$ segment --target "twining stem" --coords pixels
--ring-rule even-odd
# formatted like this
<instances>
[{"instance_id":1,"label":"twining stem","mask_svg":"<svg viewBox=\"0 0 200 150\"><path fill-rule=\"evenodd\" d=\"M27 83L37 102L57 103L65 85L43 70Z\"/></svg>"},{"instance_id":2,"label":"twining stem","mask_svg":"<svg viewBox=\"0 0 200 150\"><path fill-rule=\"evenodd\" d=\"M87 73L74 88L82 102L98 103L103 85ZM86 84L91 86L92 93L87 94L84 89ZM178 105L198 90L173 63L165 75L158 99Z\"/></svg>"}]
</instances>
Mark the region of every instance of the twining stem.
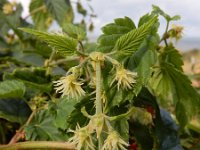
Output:
<instances>
[{"instance_id":1,"label":"twining stem","mask_svg":"<svg viewBox=\"0 0 200 150\"><path fill-rule=\"evenodd\" d=\"M96 114L100 114L102 113L102 109L101 94L101 68L100 61L96 61ZM98 149L101 150L102 146L102 142L101 135L98 139Z\"/></svg>"},{"instance_id":2,"label":"twining stem","mask_svg":"<svg viewBox=\"0 0 200 150\"><path fill-rule=\"evenodd\" d=\"M22 142L6 145L2 145L0 146L0 150L21 150L25 149L23 150L32 149L50 149L54 150L56 149L71 150L75 150L75 145L71 144L72 143L62 142L46 141L33 141L29 142Z\"/></svg>"},{"instance_id":3,"label":"twining stem","mask_svg":"<svg viewBox=\"0 0 200 150\"><path fill-rule=\"evenodd\" d=\"M100 61L97 61L96 64L96 114L101 114L102 113L102 109L101 94L101 70Z\"/></svg>"}]
</instances>

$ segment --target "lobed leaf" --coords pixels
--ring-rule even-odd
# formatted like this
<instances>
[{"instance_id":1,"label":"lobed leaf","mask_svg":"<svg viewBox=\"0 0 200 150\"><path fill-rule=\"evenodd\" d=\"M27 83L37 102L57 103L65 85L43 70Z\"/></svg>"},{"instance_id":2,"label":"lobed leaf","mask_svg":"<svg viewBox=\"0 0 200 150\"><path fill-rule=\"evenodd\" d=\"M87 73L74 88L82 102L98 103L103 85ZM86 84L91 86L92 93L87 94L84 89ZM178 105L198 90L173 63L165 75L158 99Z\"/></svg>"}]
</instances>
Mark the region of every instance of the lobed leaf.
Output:
<instances>
[{"instance_id":1,"label":"lobed leaf","mask_svg":"<svg viewBox=\"0 0 200 150\"><path fill-rule=\"evenodd\" d=\"M80 41L84 40L86 37L86 32L80 27L76 26L72 24L66 23L68 24L63 24L63 31L67 33L69 36L74 38Z\"/></svg>"},{"instance_id":2,"label":"lobed leaf","mask_svg":"<svg viewBox=\"0 0 200 150\"><path fill-rule=\"evenodd\" d=\"M153 75L151 80L150 81L150 85L156 94L166 100L170 99L169 98L173 99L173 103L175 104L176 108L176 115L178 120L181 125L181 126L185 126L187 122L191 117L193 115L197 112L198 109L200 96L199 95L191 85L191 83L187 76L183 74L184 73L177 69L171 64L166 62L161 64L161 68L156 68Z\"/></svg>"},{"instance_id":3,"label":"lobed leaf","mask_svg":"<svg viewBox=\"0 0 200 150\"><path fill-rule=\"evenodd\" d=\"M0 82L0 98L10 98L23 97L23 96L25 92L25 85L23 84L24 83L17 80L5 80L7 81Z\"/></svg>"},{"instance_id":4,"label":"lobed leaf","mask_svg":"<svg viewBox=\"0 0 200 150\"><path fill-rule=\"evenodd\" d=\"M49 83L49 81L46 75L45 74L45 70L40 68L20 68L22 69L17 69L12 72L13 73L8 73L4 74L4 79L12 79L20 81L26 85L26 87L37 90L37 91L39 90L46 93L50 93L52 88L52 83Z\"/></svg>"},{"instance_id":5,"label":"lobed leaf","mask_svg":"<svg viewBox=\"0 0 200 150\"><path fill-rule=\"evenodd\" d=\"M78 44L77 40L76 40L72 38L67 36L68 35L60 34L50 33L39 31L32 29L24 28L20 28L21 30L34 35L40 39L41 40L45 42L50 46L59 52L63 53L67 55L71 55L75 54L77 45Z\"/></svg>"},{"instance_id":6,"label":"lobed leaf","mask_svg":"<svg viewBox=\"0 0 200 150\"><path fill-rule=\"evenodd\" d=\"M167 21L168 22L174 20L172 21L180 20L181 17L178 15L176 15L172 17L171 16L167 14L157 6L156 5L152 5L153 9L153 13L158 14L164 17Z\"/></svg>"},{"instance_id":7,"label":"lobed leaf","mask_svg":"<svg viewBox=\"0 0 200 150\"><path fill-rule=\"evenodd\" d=\"M154 17L149 21L138 28L136 29L131 30L131 31L124 35L119 38L116 43L114 49L120 52L121 55L129 56L133 54L139 47L147 36L148 34L151 30L152 26L156 23L157 19L157 17Z\"/></svg>"},{"instance_id":8,"label":"lobed leaf","mask_svg":"<svg viewBox=\"0 0 200 150\"><path fill-rule=\"evenodd\" d=\"M64 98L58 99L54 102L56 103L50 103L49 108L51 114L52 112L52 115L54 119L56 127L62 129L62 130L66 130L68 125L67 124L67 120L70 114L74 109L74 105L78 102L76 100L72 99L67 99L65 96Z\"/></svg>"},{"instance_id":9,"label":"lobed leaf","mask_svg":"<svg viewBox=\"0 0 200 150\"><path fill-rule=\"evenodd\" d=\"M29 140L34 141L46 140L55 141L66 140L67 138L66 132L64 136L55 125L54 122L54 118L49 114L47 110L42 110L37 112L32 120L29 125L28 125L24 128L26 133L26 139Z\"/></svg>"},{"instance_id":10,"label":"lobed leaf","mask_svg":"<svg viewBox=\"0 0 200 150\"><path fill-rule=\"evenodd\" d=\"M135 29L136 28L133 22L130 18L126 17L124 18L118 18L114 20L114 23L111 23L106 25L102 28L103 34L98 39L98 45L97 50L100 51L105 52L109 52L113 49L116 42L119 37L126 33L127 33L133 29Z\"/></svg>"}]
</instances>

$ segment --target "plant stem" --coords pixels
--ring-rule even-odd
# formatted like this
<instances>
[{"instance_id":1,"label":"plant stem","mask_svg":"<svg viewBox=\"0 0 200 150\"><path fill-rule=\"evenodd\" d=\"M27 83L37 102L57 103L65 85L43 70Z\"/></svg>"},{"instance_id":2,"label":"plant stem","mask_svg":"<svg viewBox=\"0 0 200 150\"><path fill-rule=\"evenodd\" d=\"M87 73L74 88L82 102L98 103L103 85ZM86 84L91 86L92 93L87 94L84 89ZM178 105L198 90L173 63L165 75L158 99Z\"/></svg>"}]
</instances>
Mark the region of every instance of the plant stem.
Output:
<instances>
[{"instance_id":1,"label":"plant stem","mask_svg":"<svg viewBox=\"0 0 200 150\"><path fill-rule=\"evenodd\" d=\"M102 113L102 109L101 94L101 70L100 61L97 61L96 64L96 114L98 114Z\"/></svg>"},{"instance_id":2,"label":"plant stem","mask_svg":"<svg viewBox=\"0 0 200 150\"><path fill-rule=\"evenodd\" d=\"M19 150L28 149L55 149L53 150L57 149L70 150L75 150L75 146L72 144L64 142L60 142L44 141L32 141L30 142L21 142L13 144L6 145L2 145L0 146L0 150L17 150L21 149Z\"/></svg>"},{"instance_id":3,"label":"plant stem","mask_svg":"<svg viewBox=\"0 0 200 150\"><path fill-rule=\"evenodd\" d=\"M100 61L96 61L96 114L100 114L102 113L102 109L101 94L101 68ZM102 146L102 140L101 135L98 139L98 149L101 150Z\"/></svg>"},{"instance_id":4,"label":"plant stem","mask_svg":"<svg viewBox=\"0 0 200 150\"><path fill-rule=\"evenodd\" d=\"M165 42L166 47L168 47L167 38L165 36L167 36L167 34L169 26L169 21L167 21L167 23L164 35L164 44Z\"/></svg>"},{"instance_id":5,"label":"plant stem","mask_svg":"<svg viewBox=\"0 0 200 150\"><path fill-rule=\"evenodd\" d=\"M47 67L46 74L47 75L49 75L51 72L51 68L50 63L51 63L53 59L55 54L56 54L56 51L53 49L49 58L47 61L47 63L45 63L45 67Z\"/></svg>"}]
</instances>

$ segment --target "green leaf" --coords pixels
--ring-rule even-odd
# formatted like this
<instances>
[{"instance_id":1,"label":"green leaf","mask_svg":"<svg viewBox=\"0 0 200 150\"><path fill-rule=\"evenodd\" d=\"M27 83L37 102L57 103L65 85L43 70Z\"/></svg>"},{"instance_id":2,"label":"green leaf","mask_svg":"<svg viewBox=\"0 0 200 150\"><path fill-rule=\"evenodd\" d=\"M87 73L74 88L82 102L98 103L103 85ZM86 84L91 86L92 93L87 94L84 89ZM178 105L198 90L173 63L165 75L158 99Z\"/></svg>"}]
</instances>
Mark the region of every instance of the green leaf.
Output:
<instances>
[{"instance_id":1,"label":"green leaf","mask_svg":"<svg viewBox=\"0 0 200 150\"><path fill-rule=\"evenodd\" d=\"M18 99L12 99L8 98L10 99L0 99L0 118L3 118L11 122L16 122L22 124L26 123L25 122L28 118L31 113L31 110L28 105L24 100Z\"/></svg>"},{"instance_id":2,"label":"green leaf","mask_svg":"<svg viewBox=\"0 0 200 150\"><path fill-rule=\"evenodd\" d=\"M126 33L127 33L133 29L135 29L136 28L133 22L130 18L126 17L124 18L118 18L114 20L114 23L111 23L106 25L102 28L103 34L98 39L98 45L97 50L100 51L105 52L109 52L113 49L116 42L119 37Z\"/></svg>"},{"instance_id":3,"label":"green leaf","mask_svg":"<svg viewBox=\"0 0 200 150\"><path fill-rule=\"evenodd\" d=\"M157 54L155 50L155 49L153 50L148 50L144 55L141 60L139 65L137 69L138 70L138 74L140 82L144 85L146 85L151 75L152 71L152 69L151 69L155 64L157 60Z\"/></svg>"},{"instance_id":4,"label":"green leaf","mask_svg":"<svg viewBox=\"0 0 200 150\"><path fill-rule=\"evenodd\" d=\"M156 15L152 14L146 13L148 14L146 14L141 17L140 18L138 23L138 27L142 26L144 24L150 20Z\"/></svg>"},{"instance_id":5,"label":"green leaf","mask_svg":"<svg viewBox=\"0 0 200 150\"><path fill-rule=\"evenodd\" d=\"M156 68L152 77L150 81L150 86L156 94L166 100L171 99L175 105L176 106L176 110L177 118L182 127L186 125L187 120L190 120L193 115L197 112L199 104L200 97L199 95L191 85L191 83L187 76L183 74L180 70L176 69L173 65L166 62L161 64L161 68Z\"/></svg>"},{"instance_id":6,"label":"green leaf","mask_svg":"<svg viewBox=\"0 0 200 150\"><path fill-rule=\"evenodd\" d=\"M153 9L153 13L158 14L164 17L167 21L168 22L173 20L174 21L179 20L181 17L178 15L176 15L172 17L171 16L167 14L157 6L156 5L152 5Z\"/></svg>"},{"instance_id":7,"label":"green leaf","mask_svg":"<svg viewBox=\"0 0 200 150\"><path fill-rule=\"evenodd\" d=\"M49 107L50 113L54 114L53 115L55 124L57 128L61 128L62 130L66 130L68 125L67 124L67 119L72 111L74 110L74 106L77 102L76 100L72 99L67 99L65 96L64 98L58 99L54 102L56 103L50 103Z\"/></svg>"},{"instance_id":8,"label":"green leaf","mask_svg":"<svg viewBox=\"0 0 200 150\"><path fill-rule=\"evenodd\" d=\"M71 55L75 54L77 45L78 44L77 40L76 40L72 38L67 36L68 35L61 34L49 33L35 30L26 28L20 28L21 30L34 35L40 39L41 40L45 42L50 46L59 52L63 53L67 55Z\"/></svg>"},{"instance_id":9,"label":"green leaf","mask_svg":"<svg viewBox=\"0 0 200 150\"><path fill-rule=\"evenodd\" d=\"M84 30L80 27L76 26L72 24L66 23L68 24L64 24L63 27L63 31L67 33L69 36L74 38L80 41L84 40L86 36L86 34Z\"/></svg>"},{"instance_id":10,"label":"green leaf","mask_svg":"<svg viewBox=\"0 0 200 150\"><path fill-rule=\"evenodd\" d=\"M121 138L127 142L128 142L129 138L129 128L128 119L126 118L124 118L113 122L112 125L114 128L119 134Z\"/></svg>"},{"instance_id":11,"label":"green leaf","mask_svg":"<svg viewBox=\"0 0 200 150\"><path fill-rule=\"evenodd\" d=\"M160 61L164 61L169 63L171 64L177 69L182 71L182 67L184 63L183 64L182 56L177 49L174 49L176 48L172 46L174 45L168 45L170 46L163 48L165 49L161 49L162 53L161 51L160 57Z\"/></svg>"},{"instance_id":12,"label":"green leaf","mask_svg":"<svg viewBox=\"0 0 200 150\"><path fill-rule=\"evenodd\" d=\"M157 33L159 25L157 22L152 28L148 36L141 45L135 53L130 57L128 61L127 66L129 70L137 70L139 79L138 79L139 84L138 83L137 85L140 90L139 85L140 83L142 87L143 84L145 87L151 75L152 71L151 67L152 68L153 67L157 60L157 52L156 50L160 40L159 36ZM152 19L153 16L145 15L140 19L140 23L138 24L142 24L139 26L141 26L147 22Z\"/></svg>"},{"instance_id":13,"label":"green leaf","mask_svg":"<svg viewBox=\"0 0 200 150\"><path fill-rule=\"evenodd\" d=\"M82 114L81 109L81 108L85 107L85 108L88 113L88 114L93 115L95 112L94 101L90 99L94 98L91 96L87 96L83 98L74 106L75 108L71 113L67 119L67 122L68 128L73 129L75 129L78 123L82 128L82 126L86 126L89 121L89 119Z\"/></svg>"},{"instance_id":14,"label":"green leaf","mask_svg":"<svg viewBox=\"0 0 200 150\"><path fill-rule=\"evenodd\" d=\"M149 21L138 28L136 29L134 29L126 34L120 37L117 41L114 48L117 52L118 50L121 55L129 56L133 54L139 47L147 36L151 30L153 25L157 22L157 17L154 17Z\"/></svg>"},{"instance_id":15,"label":"green leaf","mask_svg":"<svg viewBox=\"0 0 200 150\"><path fill-rule=\"evenodd\" d=\"M55 18L58 23L61 27L64 22L72 23L74 18L74 14L72 8L70 0L45 0L44 2L47 8L47 11Z\"/></svg>"},{"instance_id":16,"label":"green leaf","mask_svg":"<svg viewBox=\"0 0 200 150\"><path fill-rule=\"evenodd\" d=\"M0 98L6 98L23 97L23 96L25 92L25 85L23 84L24 83L16 80L5 80L7 81L0 82Z\"/></svg>"},{"instance_id":17,"label":"green leaf","mask_svg":"<svg viewBox=\"0 0 200 150\"><path fill-rule=\"evenodd\" d=\"M17 69L12 72L13 73L8 73L4 74L4 79L15 79L19 80L24 83L27 87L37 90L39 90L43 92L50 93L50 92L52 88L52 83L49 83L47 76L45 75L45 71L44 69L36 68L20 68L22 69Z\"/></svg>"},{"instance_id":18,"label":"green leaf","mask_svg":"<svg viewBox=\"0 0 200 150\"><path fill-rule=\"evenodd\" d=\"M39 141L45 140L45 141L49 140L50 141L62 141L67 139L67 136L65 132L65 135L60 131L58 129L55 125L54 122L54 118L49 114L47 110L43 110L38 112L37 112L32 120L29 125L28 125L24 128L26 133L26 138L27 140L36 141L36 140Z\"/></svg>"},{"instance_id":19,"label":"green leaf","mask_svg":"<svg viewBox=\"0 0 200 150\"><path fill-rule=\"evenodd\" d=\"M106 91L106 98L107 96L106 106L104 111L106 112L110 112L109 111L112 107L119 106L123 103L127 101L131 101L134 96L134 95L133 91L129 90L130 91L119 89L121 90L117 90L117 89L116 85L115 87L112 87Z\"/></svg>"},{"instance_id":20,"label":"green leaf","mask_svg":"<svg viewBox=\"0 0 200 150\"><path fill-rule=\"evenodd\" d=\"M33 21L35 23L36 29L42 30L46 30L50 25L48 22L49 19L51 18L50 15L46 9L47 9L43 0L31 0L31 2L29 6L29 10Z\"/></svg>"}]
</instances>

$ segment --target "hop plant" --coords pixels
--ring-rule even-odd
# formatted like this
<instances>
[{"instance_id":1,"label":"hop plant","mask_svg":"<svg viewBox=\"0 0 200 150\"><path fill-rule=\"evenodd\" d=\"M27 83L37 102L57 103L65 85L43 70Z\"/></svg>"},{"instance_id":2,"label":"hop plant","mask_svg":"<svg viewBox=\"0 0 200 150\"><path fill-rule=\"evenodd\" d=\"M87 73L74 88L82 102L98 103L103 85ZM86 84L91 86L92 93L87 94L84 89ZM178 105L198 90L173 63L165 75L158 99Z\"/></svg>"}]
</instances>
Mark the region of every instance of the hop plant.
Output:
<instances>
[{"instance_id":1,"label":"hop plant","mask_svg":"<svg viewBox=\"0 0 200 150\"><path fill-rule=\"evenodd\" d=\"M93 116L92 115L90 122L89 123L89 127L91 131L95 130L97 135L97 138L99 138L102 132L102 131L104 124L105 115L103 114L97 114Z\"/></svg>"},{"instance_id":2,"label":"hop plant","mask_svg":"<svg viewBox=\"0 0 200 150\"><path fill-rule=\"evenodd\" d=\"M122 66L117 66L116 71L115 77L111 83L112 85L116 80L117 84L118 91L119 90L121 86L122 88L128 90L126 89L130 89L132 88L134 83L136 83L136 79L135 79L137 75L137 73L129 71L130 70L124 69L124 67Z\"/></svg>"},{"instance_id":3,"label":"hop plant","mask_svg":"<svg viewBox=\"0 0 200 150\"><path fill-rule=\"evenodd\" d=\"M119 135L116 131L112 130L114 131L109 132L108 135L107 139L104 141L104 144L101 150L127 150L127 147L130 145L124 141Z\"/></svg>"},{"instance_id":4,"label":"hop plant","mask_svg":"<svg viewBox=\"0 0 200 150\"><path fill-rule=\"evenodd\" d=\"M83 85L83 83L82 82L77 80L77 77L73 74L69 75L65 76L67 77L62 77L60 80L52 82L56 85L55 86L56 92L61 93L62 93L62 97L66 95L67 96L70 98L74 98L78 99L80 97L85 95L85 91L82 89L81 85Z\"/></svg>"},{"instance_id":5,"label":"hop plant","mask_svg":"<svg viewBox=\"0 0 200 150\"><path fill-rule=\"evenodd\" d=\"M80 149L84 148L84 150L95 150L95 145L93 144L92 135L91 137L92 132L89 130L88 126L82 128L78 125L77 124L76 130L69 130L69 132L73 132L74 134L74 136L69 139L69 143L70 141L71 143L76 145L76 149L78 150L82 150Z\"/></svg>"},{"instance_id":6,"label":"hop plant","mask_svg":"<svg viewBox=\"0 0 200 150\"><path fill-rule=\"evenodd\" d=\"M181 39L183 34L183 31L184 27L183 26L173 25L172 26L172 27L169 31L168 33L170 38L175 38L177 40Z\"/></svg>"}]
</instances>

